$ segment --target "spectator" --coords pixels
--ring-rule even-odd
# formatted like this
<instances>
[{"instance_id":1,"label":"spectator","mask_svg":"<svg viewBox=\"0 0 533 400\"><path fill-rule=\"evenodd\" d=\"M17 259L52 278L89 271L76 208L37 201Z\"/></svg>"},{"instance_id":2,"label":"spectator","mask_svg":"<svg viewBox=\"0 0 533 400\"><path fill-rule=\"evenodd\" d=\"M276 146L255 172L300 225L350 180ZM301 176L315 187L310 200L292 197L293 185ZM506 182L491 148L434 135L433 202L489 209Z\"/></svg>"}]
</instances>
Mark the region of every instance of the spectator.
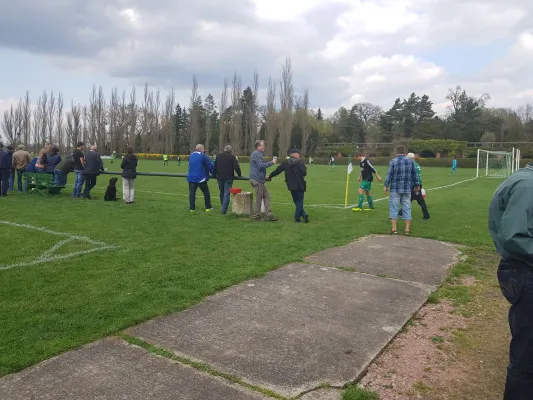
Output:
<instances>
[{"instance_id":1,"label":"spectator","mask_svg":"<svg viewBox=\"0 0 533 400\"><path fill-rule=\"evenodd\" d=\"M392 223L391 234L397 234L397 223L399 206L402 205L403 213L403 219L405 222L405 234L410 236L411 216L411 192L415 187L415 190L420 190L420 185L414 162L405 156L405 147L400 145L396 147L395 151L397 156L389 162L389 168L384 185L384 192L386 196L390 190L389 210Z\"/></svg>"},{"instance_id":2,"label":"spectator","mask_svg":"<svg viewBox=\"0 0 533 400\"><path fill-rule=\"evenodd\" d=\"M74 163L74 171L76 175L72 195L72 197L77 198L82 198L82 189L84 181L85 158L83 152L85 148L85 142L77 142L77 148L72 155Z\"/></svg>"},{"instance_id":3,"label":"spectator","mask_svg":"<svg viewBox=\"0 0 533 400\"><path fill-rule=\"evenodd\" d=\"M29 152L25 151L25 146L21 144L17 147L17 151L13 155L13 167L16 172L17 178L18 191L22 191L22 185L23 175L26 169L31 161L31 156Z\"/></svg>"},{"instance_id":4,"label":"spectator","mask_svg":"<svg viewBox=\"0 0 533 400\"><path fill-rule=\"evenodd\" d=\"M255 204L255 208L253 218L256 222L262 219L261 212L261 203L264 202L265 212L265 220L270 221L277 221L280 219L274 216L273 217L270 207L270 195L265 185L266 175L266 169L277 163L277 159L275 156L271 162L264 162L263 155L264 155L265 143L263 140L259 140L255 142L255 149L250 158L250 168L249 181L254 189L256 199Z\"/></svg>"},{"instance_id":5,"label":"spectator","mask_svg":"<svg viewBox=\"0 0 533 400\"><path fill-rule=\"evenodd\" d=\"M230 201L230 188L232 187L235 173L240 177L242 176L240 166L236 158L232 153L232 146L226 145L223 152L216 156L214 164L214 174L217 179L219 187L221 205L222 209L221 212L223 215L227 213Z\"/></svg>"},{"instance_id":6,"label":"spectator","mask_svg":"<svg viewBox=\"0 0 533 400\"><path fill-rule=\"evenodd\" d=\"M9 179L10 171L12 167L12 153L4 150L3 143L0 143L0 197L6 197L8 191Z\"/></svg>"},{"instance_id":7,"label":"spectator","mask_svg":"<svg viewBox=\"0 0 533 400\"><path fill-rule=\"evenodd\" d=\"M59 164L55 167L54 174L54 185L64 187L67 182L67 175L74 170L74 161L73 157L66 157L59 162Z\"/></svg>"},{"instance_id":8,"label":"spectator","mask_svg":"<svg viewBox=\"0 0 533 400\"><path fill-rule=\"evenodd\" d=\"M533 309L531 305L533 301L533 203L530 198L533 191L533 162L529 162L525 168L520 169L501 183L495 192L489 207L489 231L501 260L497 272L497 276L502 294L511 305L508 315L511 334L510 353L504 396L504 400L530 400L533 392Z\"/></svg>"},{"instance_id":9,"label":"spectator","mask_svg":"<svg viewBox=\"0 0 533 400\"><path fill-rule=\"evenodd\" d=\"M92 145L89 152L85 156L85 165L84 170L85 184L85 188L83 193L83 197L90 200L91 196L90 192L95 186L97 181L97 177L104 168L103 166L103 162L100 155L97 151L97 145Z\"/></svg>"},{"instance_id":10,"label":"spectator","mask_svg":"<svg viewBox=\"0 0 533 400\"><path fill-rule=\"evenodd\" d=\"M430 215L424 198L422 194L422 187L423 189L422 180L422 176L421 169L418 163L414 160L415 156L414 153L408 153L406 158L412 159L414 163L417 173L420 185L420 189L418 190L413 189L411 196L411 201L416 200L422 210L423 214L423 220L430 220ZM403 210L399 210L399 217L402 217Z\"/></svg>"},{"instance_id":11,"label":"spectator","mask_svg":"<svg viewBox=\"0 0 533 400\"><path fill-rule=\"evenodd\" d=\"M37 156L37 162L35 166L36 173L37 172L46 172L47 158L48 154L53 146L49 143L46 143L44 147L39 152Z\"/></svg>"},{"instance_id":12,"label":"spectator","mask_svg":"<svg viewBox=\"0 0 533 400\"><path fill-rule=\"evenodd\" d=\"M47 159L46 172L52 174L54 174L56 167L61 161L62 160L60 155L59 154L59 148L56 146L52 146L49 153L48 152Z\"/></svg>"},{"instance_id":13,"label":"spectator","mask_svg":"<svg viewBox=\"0 0 533 400\"><path fill-rule=\"evenodd\" d=\"M126 155L123 159L121 165L122 170L123 192L123 199L126 204L134 204L134 185L136 177L136 169L138 164L138 160L135 154L132 146L127 146L126 151Z\"/></svg>"},{"instance_id":14,"label":"spectator","mask_svg":"<svg viewBox=\"0 0 533 400\"><path fill-rule=\"evenodd\" d=\"M9 168L8 187L8 192L12 191L13 190L14 178L14 169L12 165L11 164ZM10 154L11 160L12 163L13 153L13 146L9 145L6 147L6 151Z\"/></svg>"},{"instance_id":15,"label":"spectator","mask_svg":"<svg viewBox=\"0 0 533 400\"><path fill-rule=\"evenodd\" d=\"M26 170L26 172L33 173L37 172L35 168L35 166L37 162L38 158L36 157L34 157L30 162L27 167Z\"/></svg>"},{"instance_id":16,"label":"spectator","mask_svg":"<svg viewBox=\"0 0 533 400\"><path fill-rule=\"evenodd\" d=\"M199 187L204 194L205 206L206 212L214 211L211 202L209 187L208 188L209 173L214 174L214 167L212 161L204 152L205 150L203 144L198 144L195 151L189 156L189 167L187 179L189 187L190 212L194 214L195 210L196 191Z\"/></svg>"},{"instance_id":17,"label":"spectator","mask_svg":"<svg viewBox=\"0 0 533 400\"><path fill-rule=\"evenodd\" d=\"M268 182L274 177L284 172L285 174L285 180L288 189L291 193L296 208L295 215L295 222L299 223L303 217L305 223L309 223L309 218L304 209L304 195L306 191L306 182L304 178L308 172L303 160L300 159L301 155L299 149L294 148L289 151L290 157L276 168L267 179Z\"/></svg>"}]
</instances>

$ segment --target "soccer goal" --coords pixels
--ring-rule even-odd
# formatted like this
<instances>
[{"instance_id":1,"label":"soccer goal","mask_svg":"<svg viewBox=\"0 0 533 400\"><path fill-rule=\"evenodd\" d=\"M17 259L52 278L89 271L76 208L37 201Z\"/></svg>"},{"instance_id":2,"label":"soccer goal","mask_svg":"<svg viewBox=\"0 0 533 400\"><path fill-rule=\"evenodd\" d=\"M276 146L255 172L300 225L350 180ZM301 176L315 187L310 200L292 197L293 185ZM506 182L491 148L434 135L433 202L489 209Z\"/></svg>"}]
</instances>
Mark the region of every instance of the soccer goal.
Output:
<instances>
[{"instance_id":1,"label":"soccer goal","mask_svg":"<svg viewBox=\"0 0 533 400\"><path fill-rule=\"evenodd\" d=\"M511 152L503 151L490 151L478 149L477 156L477 170L476 177L484 177L503 178L507 177L520 168L520 150L513 148Z\"/></svg>"}]
</instances>

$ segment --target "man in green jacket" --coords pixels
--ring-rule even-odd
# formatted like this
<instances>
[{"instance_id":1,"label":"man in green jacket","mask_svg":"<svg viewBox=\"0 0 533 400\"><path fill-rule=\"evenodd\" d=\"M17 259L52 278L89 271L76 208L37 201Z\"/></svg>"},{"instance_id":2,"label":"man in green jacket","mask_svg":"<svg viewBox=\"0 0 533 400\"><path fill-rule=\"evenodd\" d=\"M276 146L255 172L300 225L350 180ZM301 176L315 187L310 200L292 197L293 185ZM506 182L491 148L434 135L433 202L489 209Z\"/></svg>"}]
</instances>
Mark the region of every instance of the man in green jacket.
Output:
<instances>
[{"instance_id":1,"label":"man in green jacket","mask_svg":"<svg viewBox=\"0 0 533 400\"><path fill-rule=\"evenodd\" d=\"M510 347L510 355L505 389L504 400L523 400L530 399L533 392L533 163L529 162L526 167L519 170L504 181L495 192L489 207L489 231L498 253L501 257L497 275L502 293L511 305L508 317L512 337Z\"/></svg>"},{"instance_id":2,"label":"man in green jacket","mask_svg":"<svg viewBox=\"0 0 533 400\"><path fill-rule=\"evenodd\" d=\"M408 153L406 157L412 159L414 163L416 169L420 184L420 189L417 191L413 189L411 196L411 201L416 200L422 210L423 214L423 220L430 220L430 215L428 211L427 205L423 196L422 195L422 177L421 168L419 164L414 160L415 156L414 153ZM403 215L402 214L402 210L399 211L399 216Z\"/></svg>"}]
</instances>

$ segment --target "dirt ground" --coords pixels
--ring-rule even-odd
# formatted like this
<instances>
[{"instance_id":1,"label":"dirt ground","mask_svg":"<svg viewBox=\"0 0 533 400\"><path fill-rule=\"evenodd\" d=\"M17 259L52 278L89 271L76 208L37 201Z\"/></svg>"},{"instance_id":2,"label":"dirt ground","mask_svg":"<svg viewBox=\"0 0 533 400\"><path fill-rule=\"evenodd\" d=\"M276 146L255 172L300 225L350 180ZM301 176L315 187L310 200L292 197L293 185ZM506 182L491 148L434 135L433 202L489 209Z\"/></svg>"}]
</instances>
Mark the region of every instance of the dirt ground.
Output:
<instances>
[{"instance_id":1,"label":"dirt ground","mask_svg":"<svg viewBox=\"0 0 533 400\"><path fill-rule=\"evenodd\" d=\"M438 400L502 400L508 353L509 331L507 323L507 315L508 305L501 294L495 278L495 270L496 260L490 257L480 261L486 272L480 280L470 276L462 276L445 284L454 288L461 286L461 293L468 293L470 300L457 307L455 299L443 299L437 304L428 304L421 309L377 360L370 366L366 375L360 382L360 386L378 393L381 400L408 400L415 399Z\"/></svg>"}]
</instances>

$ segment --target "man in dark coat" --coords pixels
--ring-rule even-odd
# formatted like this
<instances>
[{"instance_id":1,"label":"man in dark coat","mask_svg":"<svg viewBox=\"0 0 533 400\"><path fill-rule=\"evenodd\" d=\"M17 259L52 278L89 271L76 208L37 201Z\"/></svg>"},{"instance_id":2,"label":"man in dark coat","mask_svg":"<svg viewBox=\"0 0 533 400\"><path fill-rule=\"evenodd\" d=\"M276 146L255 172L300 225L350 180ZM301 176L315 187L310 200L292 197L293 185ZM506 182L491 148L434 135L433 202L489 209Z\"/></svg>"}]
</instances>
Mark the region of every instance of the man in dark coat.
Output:
<instances>
[{"instance_id":1,"label":"man in dark coat","mask_svg":"<svg viewBox=\"0 0 533 400\"><path fill-rule=\"evenodd\" d=\"M214 166L214 172L218 182L220 194L221 207L222 207L221 213L226 215L230 200L230 191L236 173L240 178L241 174L240 166L236 158L232 153L232 148L229 144L224 147L224 152L218 154L215 159Z\"/></svg>"},{"instance_id":2,"label":"man in dark coat","mask_svg":"<svg viewBox=\"0 0 533 400\"><path fill-rule=\"evenodd\" d=\"M92 145L90 150L85 156L85 167L84 169L85 185L83 197L87 199L91 199L91 195L90 192L95 185L96 185L97 177L104 169L102 160L100 154L96 151L98 146Z\"/></svg>"},{"instance_id":3,"label":"man in dark coat","mask_svg":"<svg viewBox=\"0 0 533 400\"><path fill-rule=\"evenodd\" d=\"M10 172L12 168L12 153L9 145L8 147L8 151L5 151L1 142L0 145L0 197L6 197L8 192L9 180Z\"/></svg>"},{"instance_id":4,"label":"man in dark coat","mask_svg":"<svg viewBox=\"0 0 533 400\"><path fill-rule=\"evenodd\" d=\"M305 223L309 223L309 218L304 209L304 196L306 189L306 182L304 178L306 176L307 170L304 162L300 159L301 155L299 149L293 148L289 151L290 159L286 160L280 165L268 176L267 181L271 181L272 178L284 172L285 172L285 180L288 189L291 193L296 208L295 215L295 222L301 222L302 217Z\"/></svg>"}]
</instances>

